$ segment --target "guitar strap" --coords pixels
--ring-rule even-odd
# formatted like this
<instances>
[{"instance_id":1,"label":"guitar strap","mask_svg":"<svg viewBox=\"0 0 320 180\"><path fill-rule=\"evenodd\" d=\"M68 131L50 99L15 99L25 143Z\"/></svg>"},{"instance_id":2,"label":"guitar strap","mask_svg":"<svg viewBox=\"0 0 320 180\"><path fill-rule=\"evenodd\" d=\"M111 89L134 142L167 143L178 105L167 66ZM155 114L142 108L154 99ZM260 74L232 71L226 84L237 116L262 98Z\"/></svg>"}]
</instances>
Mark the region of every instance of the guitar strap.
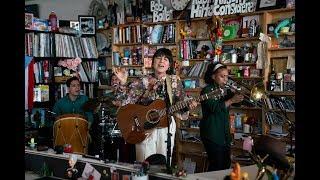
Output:
<instances>
[{"instance_id":1,"label":"guitar strap","mask_svg":"<svg viewBox=\"0 0 320 180\"><path fill-rule=\"evenodd\" d=\"M173 96L172 93L171 79L170 75L166 75L166 84L167 88L166 89L169 97L170 103L171 106L173 104L172 100Z\"/></svg>"}]
</instances>

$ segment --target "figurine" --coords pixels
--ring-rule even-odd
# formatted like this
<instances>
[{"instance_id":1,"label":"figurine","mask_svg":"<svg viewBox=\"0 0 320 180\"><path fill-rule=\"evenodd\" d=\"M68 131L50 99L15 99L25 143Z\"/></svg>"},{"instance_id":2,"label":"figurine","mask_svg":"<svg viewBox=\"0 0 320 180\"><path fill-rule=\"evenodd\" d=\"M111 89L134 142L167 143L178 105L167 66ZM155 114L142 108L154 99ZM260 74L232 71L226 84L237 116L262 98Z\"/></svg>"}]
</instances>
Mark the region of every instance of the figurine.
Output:
<instances>
[{"instance_id":1,"label":"figurine","mask_svg":"<svg viewBox=\"0 0 320 180\"><path fill-rule=\"evenodd\" d=\"M74 180L78 178L79 174L78 176L78 171L75 167L75 165L77 161L77 156L73 154L72 154L69 159L68 164L68 170L67 168L66 173L67 179L74 179Z\"/></svg>"}]
</instances>

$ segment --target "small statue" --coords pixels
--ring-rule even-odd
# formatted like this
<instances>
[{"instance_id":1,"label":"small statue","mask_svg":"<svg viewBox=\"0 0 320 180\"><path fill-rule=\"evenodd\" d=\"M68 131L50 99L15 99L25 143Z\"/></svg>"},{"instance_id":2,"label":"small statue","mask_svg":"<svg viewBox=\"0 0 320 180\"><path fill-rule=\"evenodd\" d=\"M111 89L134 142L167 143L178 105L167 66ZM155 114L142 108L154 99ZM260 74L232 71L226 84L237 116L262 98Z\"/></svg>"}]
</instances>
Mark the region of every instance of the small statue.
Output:
<instances>
[{"instance_id":1,"label":"small statue","mask_svg":"<svg viewBox=\"0 0 320 180\"><path fill-rule=\"evenodd\" d=\"M78 170L76 169L75 165L77 161L77 156L73 154L72 154L69 159L68 164L68 169L66 171L66 175L67 179L71 179L76 180L79 176Z\"/></svg>"}]
</instances>

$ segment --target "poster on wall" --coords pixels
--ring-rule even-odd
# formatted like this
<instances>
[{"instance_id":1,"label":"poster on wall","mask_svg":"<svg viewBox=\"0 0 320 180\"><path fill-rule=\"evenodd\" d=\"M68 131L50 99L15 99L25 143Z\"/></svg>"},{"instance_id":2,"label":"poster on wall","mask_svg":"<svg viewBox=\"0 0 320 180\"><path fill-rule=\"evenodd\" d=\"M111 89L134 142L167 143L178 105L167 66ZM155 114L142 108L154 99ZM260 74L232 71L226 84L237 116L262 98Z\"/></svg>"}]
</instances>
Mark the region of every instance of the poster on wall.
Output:
<instances>
[{"instance_id":1,"label":"poster on wall","mask_svg":"<svg viewBox=\"0 0 320 180\"><path fill-rule=\"evenodd\" d=\"M79 15L78 17L79 21L79 25L81 34L88 35L96 34L95 33L95 17L93 16L89 16Z\"/></svg>"},{"instance_id":2,"label":"poster on wall","mask_svg":"<svg viewBox=\"0 0 320 180\"><path fill-rule=\"evenodd\" d=\"M286 7L286 1L288 0L257 0L257 5L256 9L257 11L260 10L264 10L275 9L282 8Z\"/></svg>"},{"instance_id":3,"label":"poster on wall","mask_svg":"<svg viewBox=\"0 0 320 180\"><path fill-rule=\"evenodd\" d=\"M32 16L39 18L39 8L38 4L31 4L29 5L25 5L25 13L30 13L34 15Z\"/></svg>"}]
</instances>

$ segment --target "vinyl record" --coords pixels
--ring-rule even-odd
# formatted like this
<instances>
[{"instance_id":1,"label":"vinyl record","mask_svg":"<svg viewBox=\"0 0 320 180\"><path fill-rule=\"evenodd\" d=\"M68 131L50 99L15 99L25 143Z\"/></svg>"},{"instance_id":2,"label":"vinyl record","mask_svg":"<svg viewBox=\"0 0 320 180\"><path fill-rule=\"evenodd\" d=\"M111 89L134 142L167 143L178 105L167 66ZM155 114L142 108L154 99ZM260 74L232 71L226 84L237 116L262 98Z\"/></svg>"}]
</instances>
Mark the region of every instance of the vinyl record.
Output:
<instances>
[{"instance_id":1,"label":"vinyl record","mask_svg":"<svg viewBox=\"0 0 320 180\"><path fill-rule=\"evenodd\" d=\"M223 36L224 41L225 40L232 39L232 37L234 33L234 28L231 26L226 26L224 27Z\"/></svg>"},{"instance_id":2,"label":"vinyl record","mask_svg":"<svg viewBox=\"0 0 320 180\"><path fill-rule=\"evenodd\" d=\"M226 40L234 39L236 36L236 31L237 33L236 28L234 25L229 25L231 26L225 26L224 28L223 39Z\"/></svg>"}]
</instances>

